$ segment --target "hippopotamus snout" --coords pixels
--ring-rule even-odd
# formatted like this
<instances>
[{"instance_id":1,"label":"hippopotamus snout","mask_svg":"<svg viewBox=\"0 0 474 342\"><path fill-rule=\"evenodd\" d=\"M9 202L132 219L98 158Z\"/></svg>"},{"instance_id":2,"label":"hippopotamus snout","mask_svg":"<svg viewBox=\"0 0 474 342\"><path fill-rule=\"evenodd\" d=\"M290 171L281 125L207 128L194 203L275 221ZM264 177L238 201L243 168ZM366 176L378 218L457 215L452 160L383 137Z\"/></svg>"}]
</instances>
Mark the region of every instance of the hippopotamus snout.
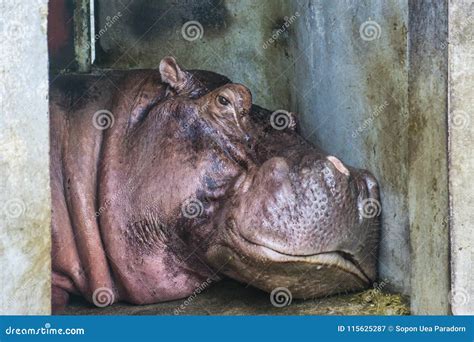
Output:
<instances>
[{"instance_id":1,"label":"hippopotamus snout","mask_svg":"<svg viewBox=\"0 0 474 342\"><path fill-rule=\"evenodd\" d=\"M275 157L268 160L259 168L239 182L238 202L233 204L235 209L228 215L227 228L232 243L228 248L237 255L240 273L230 275L247 282L251 280L242 277L242 269L247 268L250 274L255 265L262 262L269 265L263 273L261 281L253 279L253 283L265 290L270 290L284 283L292 292L294 296L314 296L346 290L362 288L375 279L378 232L377 215L366 214L368 201L378 202L378 187L375 179L369 172L348 167L335 157L315 154L304 156L298 164L281 157Z\"/></svg>"},{"instance_id":2,"label":"hippopotamus snout","mask_svg":"<svg viewBox=\"0 0 474 342\"><path fill-rule=\"evenodd\" d=\"M334 249L341 249L345 242L345 236L367 220L364 204L369 198L378 201L378 189L376 181L368 172L346 167L335 157L322 158L291 167L285 159L277 157L266 162L252 179L243 205L246 213L253 209L256 214L249 223L242 212L241 232L248 240L261 244L288 255L312 255Z\"/></svg>"}]
</instances>

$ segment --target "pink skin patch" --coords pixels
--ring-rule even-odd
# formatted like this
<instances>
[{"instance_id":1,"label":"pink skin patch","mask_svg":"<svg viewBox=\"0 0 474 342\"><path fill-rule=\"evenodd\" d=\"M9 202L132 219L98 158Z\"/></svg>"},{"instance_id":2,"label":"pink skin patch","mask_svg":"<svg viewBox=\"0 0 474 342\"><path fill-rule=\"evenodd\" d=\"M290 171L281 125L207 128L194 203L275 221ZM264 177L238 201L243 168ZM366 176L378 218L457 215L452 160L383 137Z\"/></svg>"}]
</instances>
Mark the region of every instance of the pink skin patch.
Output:
<instances>
[{"instance_id":1,"label":"pink skin patch","mask_svg":"<svg viewBox=\"0 0 474 342\"><path fill-rule=\"evenodd\" d=\"M328 156L327 159L335 166L337 170L347 176L351 175L350 174L349 171L343 164L339 159L333 156Z\"/></svg>"}]
</instances>

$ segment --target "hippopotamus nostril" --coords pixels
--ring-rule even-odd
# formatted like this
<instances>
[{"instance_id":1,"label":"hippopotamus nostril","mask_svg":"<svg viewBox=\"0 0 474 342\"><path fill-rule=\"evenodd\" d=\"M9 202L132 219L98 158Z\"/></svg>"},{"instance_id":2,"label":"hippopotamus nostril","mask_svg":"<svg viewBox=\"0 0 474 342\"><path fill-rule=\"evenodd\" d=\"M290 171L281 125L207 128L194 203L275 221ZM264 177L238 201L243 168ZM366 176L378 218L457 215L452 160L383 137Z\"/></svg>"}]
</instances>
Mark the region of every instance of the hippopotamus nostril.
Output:
<instances>
[{"instance_id":1,"label":"hippopotamus nostril","mask_svg":"<svg viewBox=\"0 0 474 342\"><path fill-rule=\"evenodd\" d=\"M333 156L329 156L328 155L327 160L329 160L339 172L347 176L350 176L350 172L349 171L343 164L339 159Z\"/></svg>"}]
</instances>

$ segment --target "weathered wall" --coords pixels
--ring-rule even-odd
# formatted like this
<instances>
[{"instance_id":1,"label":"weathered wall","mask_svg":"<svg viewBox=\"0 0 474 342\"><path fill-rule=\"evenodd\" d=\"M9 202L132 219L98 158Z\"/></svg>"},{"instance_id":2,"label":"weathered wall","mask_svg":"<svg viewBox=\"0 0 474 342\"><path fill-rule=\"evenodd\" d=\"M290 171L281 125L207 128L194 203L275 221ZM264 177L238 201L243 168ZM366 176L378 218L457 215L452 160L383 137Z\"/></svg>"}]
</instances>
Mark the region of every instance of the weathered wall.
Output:
<instances>
[{"instance_id":1,"label":"weathered wall","mask_svg":"<svg viewBox=\"0 0 474 342\"><path fill-rule=\"evenodd\" d=\"M382 224L382 237L380 251L380 276L390 288L408 294L410 289L410 277L409 224L407 206L407 165L408 147L407 124L407 44L408 6L407 1L339 1L306 0L293 3L294 10L304 13L296 23L294 48L296 68L293 91L295 99L293 108L303 116L303 135L352 166L369 169L377 178L381 184Z\"/></svg>"},{"instance_id":2,"label":"weathered wall","mask_svg":"<svg viewBox=\"0 0 474 342\"><path fill-rule=\"evenodd\" d=\"M288 37L290 28L272 43L268 42L272 35L285 23L285 15L290 19L293 14L288 7L288 1L280 0L253 1L249 0L237 1L175 1L171 0L157 1L144 0L127 3L127 7L116 1L108 0L96 1L96 17L95 34L99 38L96 47L96 66L103 68L125 69L134 68L157 68L162 57L173 54L184 67L212 70L231 77L234 82L239 82L248 86L255 96L254 102L270 108L288 107L290 102L288 87L292 74L290 68L292 59L288 50Z\"/></svg>"},{"instance_id":3,"label":"weathered wall","mask_svg":"<svg viewBox=\"0 0 474 342\"><path fill-rule=\"evenodd\" d=\"M449 310L448 296L450 288L449 251L449 226L447 164L447 81L448 59L447 49L448 7L446 1L409 1L409 114L409 164L408 193L411 230L410 235L411 242L412 286L411 296L412 312L416 314L447 314Z\"/></svg>"},{"instance_id":4,"label":"weathered wall","mask_svg":"<svg viewBox=\"0 0 474 342\"><path fill-rule=\"evenodd\" d=\"M1 35L0 50L0 190L0 280L0 314L48 314L50 310L50 209L49 170L49 131L47 95L48 87L48 77L46 29L47 0L30 2L0 1L1 20L0 25Z\"/></svg>"},{"instance_id":5,"label":"weathered wall","mask_svg":"<svg viewBox=\"0 0 474 342\"><path fill-rule=\"evenodd\" d=\"M449 4L449 63L450 67L449 90L449 106L450 166L449 177L451 205L451 245L452 261L451 271L452 277L451 305L453 314L474 314L474 209L473 179L474 171L474 116L473 108L474 98L474 0L451 0Z\"/></svg>"}]
</instances>

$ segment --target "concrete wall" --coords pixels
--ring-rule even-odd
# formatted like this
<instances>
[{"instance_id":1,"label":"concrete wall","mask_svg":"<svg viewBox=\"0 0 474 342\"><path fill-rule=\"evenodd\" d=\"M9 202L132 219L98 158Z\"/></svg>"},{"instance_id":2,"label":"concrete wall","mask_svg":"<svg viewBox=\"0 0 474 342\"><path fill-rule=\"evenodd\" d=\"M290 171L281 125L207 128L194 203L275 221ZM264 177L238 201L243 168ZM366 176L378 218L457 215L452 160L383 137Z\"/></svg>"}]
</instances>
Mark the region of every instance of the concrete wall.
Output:
<instances>
[{"instance_id":1,"label":"concrete wall","mask_svg":"<svg viewBox=\"0 0 474 342\"><path fill-rule=\"evenodd\" d=\"M48 314L50 309L50 209L49 166L48 82L47 42L46 37L47 0L30 2L0 1L0 29L2 38L0 42L0 231L0 314Z\"/></svg>"},{"instance_id":2,"label":"concrete wall","mask_svg":"<svg viewBox=\"0 0 474 342\"><path fill-rule=\"evenodd\" d=\"M450 166L449 176L451 207L451 245L452 261L451 265L452 277L452 289L450 295L452 311L455 314L474 314L474 235L473 231L474 219L474 198L473 189L474 161L474 114L473 110L474 96L474 1L470 0L455 1L451 0L449 4L449 107Z\"/></svg>"},{"instance_id":3,"label":"concrete wall","mask_svg":"<svg viewBox=\"0 0 474 342\"><path fill-rule=\"evenodd\" d=\"M408 85L409 105L408 136L409 140L408 179L408 194L410 221L411 259L411 298L412 312L416 314L447 314L449 310L448 294L450 290L449 249L449 221L447 167L447 99L448 91L447 84L448 56L447 51L448 7L446 1L409 1L409 76Z\"/></svg>"},{"instance_id":4,"label":"concrete wall","mask_svg":"<svg viewBox=\"0 0 474 342\"><path fill-rule=\"evenodd\" d=\"M382 237L380 251L380 277L394 290L410 294L410 263L407 173L408 142L407 127L408 102L407 97L407 43L408 9L407 1L339 1L306 0L293 3L293 11L304 13L296 23L294 41L295 60L294 99L293 109L303 116L303 135L350 165L371 170L381 184L382 224Z\"/></svg>"},{"instance_id":5,"label":"concrete wall","mask_svg":"<svg viewBox=\"0 0 474 342\"><path fill-rule=\"evenodd\" d=\"M285 22L285 16L289 21L295 13L290 11L287 0L250 1L217 1L211 0L195 2L166 0L162 1L145 0L132 2L121 2L110 0L96 1L96 19L95 32L99 39L96 45L96 65L101 68L127 69L134 68L157 68L161 58L167 55L173 55L184 67L211 70L231 77L233 81L247 85L255 95L254 102L270 108L287 108L290 103L290 93L288 85L292 79L291 65L292 61L291 53L288 49L288 39L292 25L281 34L276 34ZM269 41L275 33L277 38L273 43Z\"/></svg>"}]
</instances>

